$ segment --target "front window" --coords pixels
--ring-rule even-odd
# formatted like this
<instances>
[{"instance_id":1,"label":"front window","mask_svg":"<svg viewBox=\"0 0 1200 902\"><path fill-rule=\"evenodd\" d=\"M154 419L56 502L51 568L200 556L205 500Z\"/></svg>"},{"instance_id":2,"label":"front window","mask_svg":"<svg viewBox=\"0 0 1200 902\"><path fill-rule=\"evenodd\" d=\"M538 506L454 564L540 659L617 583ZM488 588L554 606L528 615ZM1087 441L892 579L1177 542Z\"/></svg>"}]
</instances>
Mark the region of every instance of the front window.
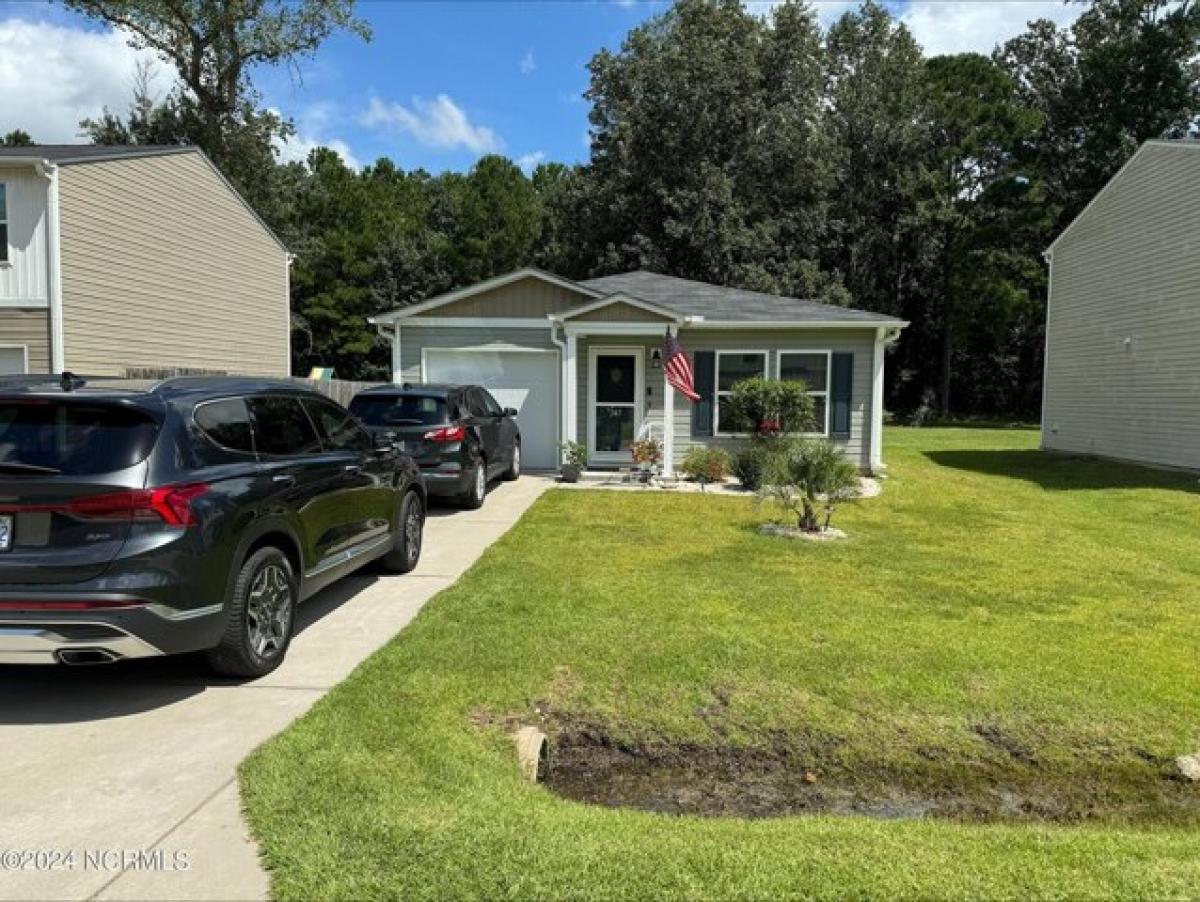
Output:
<instances>
[{"instance_id":1,"label":"front window","mask_svg":"<svg viewBox=\"0 0 1200 902\"><path fill-rule=\"evenodd\" d=\"M718 351L716 357L716 392L715 433L727 435L752 432L757 425L740 422L732 415L722 416L722 406L725 398L729 396L737 383L752 378L767 378L767 351Z\"/></svg>"},{"instance_id":2,"label":"front window","mask_svg":"<svg viewBox=\"0 0 1200 902\"><path fill-rule=\"evenodd\" d=\"M783 351L779 353L778 368L778 378L782 381L801 381L805 384L814 403L814 416L815 424L811 432L823 435L828 434L830 367L831 353L827 351Z\"/></svg>"},{"instance_id":3,"label":"front window","mask_svg":"<svg viewBox=\"0 0 1200 902\"><path fill-rule=\"evenodd\" d=\"M6 263L9 259L9 251L8 236L9 228L7 194L7 185L0 181L0 263Z\"/></svg>"}]
</instances>

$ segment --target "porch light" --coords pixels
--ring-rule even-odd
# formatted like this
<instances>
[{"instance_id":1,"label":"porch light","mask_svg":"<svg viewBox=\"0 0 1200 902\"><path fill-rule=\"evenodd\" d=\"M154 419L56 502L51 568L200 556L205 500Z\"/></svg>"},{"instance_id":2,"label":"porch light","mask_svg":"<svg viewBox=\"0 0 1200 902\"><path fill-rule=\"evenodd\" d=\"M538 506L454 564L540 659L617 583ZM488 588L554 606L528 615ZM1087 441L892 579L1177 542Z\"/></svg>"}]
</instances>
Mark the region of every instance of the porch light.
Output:
<instances>
[{"instance_id":1,"label":"porch light","mask_svg":"<svg viewBox=\"0 0 1200 902\"><path fill-rule=\"evenodd\" d=\"M661 369L662 363L662 353L660 348L653 348L651 352L651 360L650 360L652 369Z\"/></svg>"}]
</instances>

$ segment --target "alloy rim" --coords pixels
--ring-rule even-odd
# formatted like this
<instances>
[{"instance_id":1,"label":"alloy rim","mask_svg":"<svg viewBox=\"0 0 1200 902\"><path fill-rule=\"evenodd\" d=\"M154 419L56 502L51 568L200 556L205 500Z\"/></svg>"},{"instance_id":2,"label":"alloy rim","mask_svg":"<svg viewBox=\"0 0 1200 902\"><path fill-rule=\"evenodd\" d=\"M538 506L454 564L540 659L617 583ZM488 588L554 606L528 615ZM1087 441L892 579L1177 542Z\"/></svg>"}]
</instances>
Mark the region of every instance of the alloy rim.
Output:
<instances>
[{"instance_id":1,"label":"alloy rim","mask_svg":"<svg viewBox=\"0 0 1200 902\"><path fill-rule=\"evenodd\" d=\"M485 467L482 461L477 468L475 482L475 493L478 500L482 501L486 492L486 484Z\"/></svg>"},{"instance_id":2,"label":"alloy rim","mask_svg":"<svg viewBox=\"0 0 1200 902\"><path fill-rule=\"evenodd\" d=\"M292 612L292 596L291 585L283 568L276 564L269 564L260 570L253 580L247 601L247 620L250 645L255 654L261 657L272 657L282 650L289 630Z\"/></svg>"},{"instance_id":3,"label":"alloy rim","mask_svg":"<svg viewBox=\"0 0 1200 902\"><path fill-rule=\"evenodd\" d=\"M410 506L404 525L407 556L409 564L415 563L420 552L422 537L422 515L420 505L414 501Z\"/></svg>"},{"instance_id":4,"label":"alloy rim","mask_svg":"<svg viewBox=\"0 0 1200 902\"><path fill-rule=\"evenodd\" d=\"M521 467L521 449L519 444L514 446L513 459L513 475L519 475Z\"/></svg>"}]
</instances>

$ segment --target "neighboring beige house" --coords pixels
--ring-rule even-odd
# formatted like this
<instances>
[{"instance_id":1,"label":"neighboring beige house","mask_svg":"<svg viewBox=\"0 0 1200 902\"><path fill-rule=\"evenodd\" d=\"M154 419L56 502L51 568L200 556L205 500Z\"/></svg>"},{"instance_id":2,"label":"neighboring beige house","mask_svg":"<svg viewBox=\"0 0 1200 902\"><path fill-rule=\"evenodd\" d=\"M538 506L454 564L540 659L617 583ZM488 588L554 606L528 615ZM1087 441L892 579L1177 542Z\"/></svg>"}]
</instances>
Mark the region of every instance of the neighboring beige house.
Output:
<instances>
[{"instance_id":1,"label":"neighboring beige house","mask_svg":"<svg viewBox=\"0 0 1200 902\"><path fill-rule=\"evenodd\" d=\"M864 470L875 471L882 467L883 382L885 349L906 324L892 317L805 300L763 294L641 271L575 282L538 269L523 269L370 319L391 340L393 380L397 382L454 382L486 385L502 405L518 409L523 461L532 469L558 466L560 440L586 443L591 467L617 467L630 461L630 445L640 433L661 441L668 473L694 445L731 444L741 436L721 414L721 401L735 382L754 376L805 380L813 396L818 416L816 434L828 437ZM691 359L699 401L694 404L666 384L660 350L669 327Z\"/></svg>"},{"instance_id":2,"label":"neighboring beige house","mask_svg":"<svg viewBox=\"0 0 1200 902\"><path fill-rule=\"evenodd\" d=\"M1200 141L1162 141L1146 142L1045 253L1050 267L1043 410L1043 447L1047 449L1200 470Z\"/></svg>"},{"instance_id":3,"label":"neighboring beige house","mask_svg":"<svg viewBox=\"0 0 1200 902\"><path fill-rule=\"evenodd\" d=\"M199 149L183 147L56 145L0 148L0 373L73 371L80 374L116 376L192 372L285 376L290 374L289 254Z\"/></svg>"}]
</instances>

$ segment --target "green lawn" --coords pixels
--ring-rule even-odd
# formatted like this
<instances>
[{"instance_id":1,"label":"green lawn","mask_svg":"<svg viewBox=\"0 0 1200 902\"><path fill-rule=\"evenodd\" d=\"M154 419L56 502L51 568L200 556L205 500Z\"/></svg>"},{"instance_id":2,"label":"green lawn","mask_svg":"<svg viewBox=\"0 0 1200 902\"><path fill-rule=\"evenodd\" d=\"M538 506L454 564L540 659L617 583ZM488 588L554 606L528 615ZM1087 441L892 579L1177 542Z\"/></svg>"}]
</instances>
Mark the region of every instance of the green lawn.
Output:
<instances>
[{"instance_id":1,"label":"green lawn","mask_svg":"<svg viewBox=\"0 0 1200 902\"><path fill-rule=\"evenodd\" d=\"M280 898L452 897L849 896L1193 896L1200 892L1200 818L1156 801L1163 792L1200 804L1200 789L1169 780L1166 761L1200 747L1200 500L1196 478L1040 454L1033 430L892 429L885 444L891 474L882 497L844 509L836 520L852 537L841 543L813 544L761 536L753 528L762 515L748 500L713 496L552 491L458 583L429 604L412 625L290 729L254 754L243 767L243 794ZM539 710L551 729L579 722L630 748L692 747L795 748L825 781L859 775L903 787L1050 788L1103 815L1073 823L990 823L820 815L757 819L682 817L580 804L521 782L506 724L539 722Z\"/></svg>"}]
</instances>

